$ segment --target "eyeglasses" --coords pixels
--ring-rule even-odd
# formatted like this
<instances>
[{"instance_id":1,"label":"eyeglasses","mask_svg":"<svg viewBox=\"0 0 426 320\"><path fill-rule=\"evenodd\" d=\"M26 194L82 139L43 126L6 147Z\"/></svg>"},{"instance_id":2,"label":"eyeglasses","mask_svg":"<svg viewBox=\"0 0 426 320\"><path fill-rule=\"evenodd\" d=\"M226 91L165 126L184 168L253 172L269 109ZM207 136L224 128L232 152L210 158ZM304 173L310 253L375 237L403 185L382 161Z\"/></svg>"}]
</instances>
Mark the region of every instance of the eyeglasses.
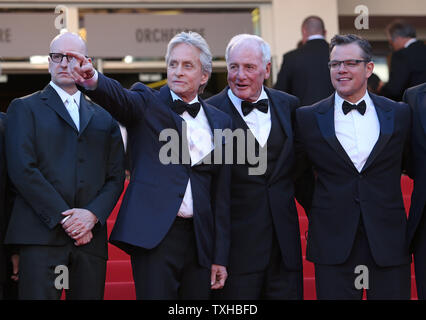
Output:
<instances>
[{"instance_id":1,"label":"eyeglasses","mask_svg":"<svg viewBox=\"0 0 426 320\"><path fill-rule=\"evenodd\" d=\"M336 60L333 60L328 63L328 67L331 69L335 69L339 68L342 63L343 63L344 66L350 68L355 68L359 63L364 62L368 63L371 60L362 60L354 59L351 59L347 60L340 61Z\"/></svg>"},{"instance_id":2,"label":"eyeglasses","mask_svg":"<svg viewBox=\"0 0 426 320\"><path fill-rule=\"evenodd\" d=\"M66 57L67 62L71 62L74 57L72 56L66 55L59 53L49 53L49 55L51 59L54 63L61 63L64 57ZM87 56L84 57L88 58Z\"/></svg>"}]
</instances>

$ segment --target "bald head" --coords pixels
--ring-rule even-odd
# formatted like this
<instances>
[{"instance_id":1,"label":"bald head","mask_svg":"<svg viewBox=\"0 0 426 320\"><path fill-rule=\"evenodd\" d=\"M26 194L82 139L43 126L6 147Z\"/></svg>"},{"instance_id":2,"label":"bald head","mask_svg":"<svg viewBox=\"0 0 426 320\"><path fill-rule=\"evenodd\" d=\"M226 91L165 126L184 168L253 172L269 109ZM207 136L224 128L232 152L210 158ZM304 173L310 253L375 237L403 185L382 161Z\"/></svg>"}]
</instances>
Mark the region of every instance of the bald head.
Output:
<instances>
[{"instance_id":1,"label":"bald head","mask_svg":"<svg viewBox=\"0 0 426 320\"><path fill-rule=\"evenodd\" d=\"M316 16L309 16L303 21L302 26L302 36L306 43L306 41L309 36L316 35L320 35L325 36L325 28L323 20L320 17Z\"/></svg>"},{"instance_id":2,"label":"bald head","mask_svg":"<svg viewBox=\"0 0 426 320\"><path fill-rule=\"evenodd\" d=\"M51 41L50 46L50 52L59 52L57 48L69 47L73 46L74 50L79 52L87 56L88 52L86 43L78 34L70 32L65 32L58 35Z\"/></svg>"},{"instance_id":3,"label":"bald head","mask_svg":"<svg viewBox=\"0 0 426 320\"><path fill-rule=\"evenodd\" d=\"M76 52L81 54L87 56L87 47L85 41L78 35L74 33L66 32L55 37L52 41L50 45L50 53L62 54L62 59L59 61L55 59L55 62L50 55L48 59L49 63L49 73L51 74L51 78L52 82L70 94L74 94L77 90L74 80L69 73L68 68L68 58L63 57L69 52Z\"/></svg>"}]
</instances>

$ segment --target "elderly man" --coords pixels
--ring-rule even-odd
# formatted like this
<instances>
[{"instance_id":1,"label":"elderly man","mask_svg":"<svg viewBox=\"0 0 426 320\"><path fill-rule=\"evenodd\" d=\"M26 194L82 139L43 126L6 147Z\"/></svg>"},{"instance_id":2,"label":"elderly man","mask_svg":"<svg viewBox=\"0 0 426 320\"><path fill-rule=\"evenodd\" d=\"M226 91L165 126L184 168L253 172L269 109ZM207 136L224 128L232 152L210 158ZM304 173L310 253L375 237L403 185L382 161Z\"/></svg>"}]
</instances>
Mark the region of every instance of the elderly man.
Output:
<instances>
[{"instance_id":1,"label":"elderly man","mask_svg":"<svg viewBox=\"0 0 426 320\"><path fill-rule=\"evenodd\" d=\"M316 294L318 299L362 299L363 289L367 289L367 299L410 299L410 257L406 241L407 221L402 197L400 181L403 164L403 151L407 144L411 123L410 108L406 105L367 92L367 82L373 71L372 49L368 41L355 35L337 36L331 40L329 65L332 83L336 90L335 94L311 106L299 108L296 112L296 150L305 152L316 171L316 178L308 229L307 259L315 263Z\"/></svg>"},{"instance_id":2,"label":"elderly man","mask_svg":"<svg viewBox=\"0 0 426 320\"><path fill-rule=\"evenodd\" d=\"M107 230L106 221L122 192L124 180L124 152L119 126L109 113L83 96L76 86L68 71L68 63L72 58L65 53L71 50L87 56L87 45L77 34L63 33L54 38L50 45L49 66L51 81L45 89L28 96L13 100L8 109L5 139L8 170L12 182L17 191L5 242L19 247L19 299L57 299L61 297L62 287L70 286L66 292L67 299L103 299L106 271L107 247ZM68 266L68 272L58 268L56 266ZM61 281L56 281L59 276Z\"/></svg>"},{"instance_id":3,"label":"elderly man","mask_svg":"<svg viewBox=\"0 0 426 320\"><path fill-rule=\"evenodd\" d=\"M404 91L409 88L426 82L426 46L423 41L416 39L416 31L414 27L408 23L402 20L396 20L387 26L386 30L389 42L394 51L391 57L389 72L389 81L385 84L381 83L380 94L397 101L401 101Z\"/></svg>"},{"instance_id":4,"label":"elderly man","mask_svg":"<svg viewBox=\"0 0 426 320\"><path fill-rule=\"evenodd\" d=\"M78 61L72 68L76 82L88 89L87 94L95 101L100 103L121 123L126 126L128 133L128 143L132 156L131 180L122 204L110 241L128 252L131 257L137 299L209 299L210 289L222 288L227 277L226 268L229 250L229 192L230 166L200 162L204 158L210 156L216 149L213 144L213 133L215 129L222 130L231 126L230 117L201 100L198 95L206 85L212 70L212 57L206 41L196 32L182 32L170 40L166 55L168 85L156 91L138 82L129 90L124 89L119 83L95 71L89 61L80 54L74 54ZM161 158L163 143L161 137L165 130L176 132L180 153L176 164L166 164ZM200 131L208 135L198 141Z\"/></svg>"},{"instance_id":5,"label":"elderly man","mask_svg":"<svg viewBox=\"0 0 426 320\"><path fill-rule=\"evenodd\" d=\"M293 148L293 132L291 120L295 109L299 106L299 100L295 97L274 89L264 88L263 83L270 75L271 64L270 47L262 38L254 35L240 34L231 39L226 50L226 57L229 87L207 101L232 116L235 129L242 129L246 132L245 139L249 141L249 135L254 136L256 141L256 153L266 149L266 171L262 174L253 175L249 174L250 163L236 164L232 165L231 204L231 246L229 268L229 278L224 289L218 293L218 298L225 299L301 299L303 295L302 272L302 258L298 218L294 198L294 190L292 177L294 157Z\"/></svg>"}]
</instances>

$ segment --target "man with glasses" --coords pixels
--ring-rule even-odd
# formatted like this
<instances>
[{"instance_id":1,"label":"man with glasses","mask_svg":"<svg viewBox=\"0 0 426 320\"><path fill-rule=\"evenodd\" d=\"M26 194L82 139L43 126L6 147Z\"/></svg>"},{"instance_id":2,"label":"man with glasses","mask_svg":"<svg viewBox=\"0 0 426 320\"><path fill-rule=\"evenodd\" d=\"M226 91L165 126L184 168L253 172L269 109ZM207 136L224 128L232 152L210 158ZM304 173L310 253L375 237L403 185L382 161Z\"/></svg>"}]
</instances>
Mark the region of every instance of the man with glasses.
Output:
<instances>
[{"instance_id":1,"label":"man with glasses","mask_svg":"<svg viewBox=\"0 0 426 320\"><path fill-rule=\"evenodd\" d=\"M124 180L124 150L119 126L109 113L83 96L78 90L67 68L72 58L64 53L70 50L87 55L86 43L77 35L69 32L58 35L50 44L49 70L52 80L44 89L31 95L13 100L7 111L6 138L6 151L9 174L17 193L6 236L6 243L19 246L19 299L59 299L64 286L67 299L103 299L106 271L107 249L107 230L106 221L122 192Z\"/></svg>"},{"instance_id":2,"label":"man with glasses","mask_svg":"<svg viewBox=\"0 0 426 320\"><path fill-rule=\"evenodd\" d=\"M372 49L368 41L354 35L337 36L331 40L329 65L332 83L337 92L331 96L313 105L296 110L296 148L300 157L306 157L312 164L316 173L316 180L309 219L307 259L315 263L316 292L318 299L361 299L365 288L369 299L410 299L410 260L406 240L407 221L401 191L400 181L404 147L409 136L411 122L409 106L367 92L367 82L373 71L374 65L371 61Z\"/></svg>"}]
</instances>

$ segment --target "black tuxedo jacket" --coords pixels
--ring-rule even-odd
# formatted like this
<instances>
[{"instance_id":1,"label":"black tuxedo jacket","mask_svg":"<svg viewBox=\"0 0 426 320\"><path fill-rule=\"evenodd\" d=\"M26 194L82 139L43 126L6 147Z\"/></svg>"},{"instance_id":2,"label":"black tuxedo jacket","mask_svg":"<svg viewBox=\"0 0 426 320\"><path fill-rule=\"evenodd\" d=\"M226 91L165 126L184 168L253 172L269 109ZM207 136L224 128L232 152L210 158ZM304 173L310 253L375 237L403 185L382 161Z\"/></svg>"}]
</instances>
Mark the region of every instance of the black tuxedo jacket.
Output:
<instances>
[{"instance_id":1,"label":"black tuxedo jacket","mask_svg":"<svg viewBox=\"0 0 426 320\"><path fill-rule=\"evenodd\" d=\"M7 258L6 251L4 246L4 242L6 229L8 218L8 214L6 210L6 188L7 174L5 153L4 146L4 128L5 114L0 112L0 286L6 279L6 274Z\"/></svg>"},{"instance_id":2,"label":"black tuxedo jacket","mask_svg":"<svg viewBox=\"0 0 426 320\"><path fill-rule=\"evenodd\" d=\"M175 219L182 202L189 179L191 183L194 211L194 225L199 262L202 266L210 268L212 263L226 266L228 262L229 246L229 189L230 169L228 165L212 164L198 164L192 167L183 160L184 153L179 153L179 164L162 164L159 158L160 150L167 143L159 139L160 134L165 129L174 129L182 142L182 118L169 107L172 101L169 86L162 87L160 91L151 89L141 83L134 84L130 90L124 89L117 81L110 79L99 73L97 90L86 92L90 97L104 106L121 124L125 125L128 133L128 145L131 151L131 179L125 195L113 230L110 237L110 242L131 253L134 246L149 249L155 248L167 234ZM224 113L200 100L212 130L229 128L232 120Z\"/></svg>"},{"instance_id":3,"label":"black tuxedo jacket","mask_svg":"<svg viewBox=\"0 0 426 320\"><path fill-rule=\"evenodd\" d=\"M277 77L277 81L274 88L288 93L294 95L299 98L302 106L310 105L329 96L334 90L330 78L330 72L328 68L329 54L329 45L324 39L314 39L307 42L300 48L284 54L282 65Z\"/></svg>"},{"instance_id":4,"label":"black tuxedo jacket","mask_svg":"<svg viewBox=\"0 0 426 320\"><path fill-rule=\"evenodd\" d=\"M415 236L419 223L422 219L426 201L426 83L407 89L403 96L404 102L409 104L412 114L411 153L411 170L410 175L414 180L414 187L411 198L411 203L408 224L408 239L411 245L411 249L415 249L416 245Z\"/></svg>"},{"instance_id":5,"label":"black tuxedo jacket","mask_svg":"<svg viewBox=\"0 0 426 320\"><path fill-rule=\"evenodd\" d=\"M82 96L80 102L80 130L79 132L59 96L49 84L45 89L28 96L13 100L8 108L6 128L6 156L10 178L17 192L6 237L6 243L22 245L28 244L37 245L63 245L73 240L65 232L59 222L64 218L60 212L73 208L84 208L90 210L100 220L92 230L93 238L90 243L80 248L95 255L107 258L107 231L106 220L113 209L122 191L124 182L124 151L119 125L107 112L97 105L87 100Z\"/></svg>"},{"instance_id":6,"label":"black tuxedo jacket","mask_svg":"<svg viewBox=\"0 0 426 320\"><path fill-rule=\"evenodd\" d=\"M267 177L249 175L248 170L250 166L247 162L243 164L236 164L232 165L231 190L231 248L229 270L233 273L249 273L263 271L269 262L271 248L269 239L272 235L266 233L265 221L272 216L273 225L284 263L289 270L301 270L302 266L300 235L298 217L294 199L294 187L292 177L292 170L294 162L292 114L299 103L298 98L276 90L265 88L271 107L275 110L279 122L283 130L286 139L271 174ZM227 94L228 86L222 92L208 99L209 102L233 117L233 124L244 121L235 109ZM234 150L238 147L234 144Z\"/></svg>"},{"instance_id":7,"label":"black tuxedo jacket","mask_svg":"<svg viewBox=\"0 0 426 320\"><path fill-rule=\"evenodd\" d=\"M361 216L366 232L372 254L377 264L381 266L391 266L404 264L410 262L406 237L407 220L402 197L400 181L404 147L409 136L411 122L409 106L397 102L369 93L375 106L380 124L380 135L361 172L358 172L353 163L336 137L334 126L334 95L311 106L300 108L296 111L296 121L297 153L304 152L312 164L316 172L316 180L311 210L309 216L307 259L315 263L333 265L345 262L351 251Z\"/></svg>"},{"instance_id":8,"label":"black tuxedo jacket","mask_svg":"<svg viewBox=\"0 0 426 320\"><path fill-rule=\"evenodd\" d=\"M389 80L383 87L381 91L381 94L396 101L401 101L403 94L406 89L426 82L426 45L421 41L416 41L407 47L394 52L391 57Z\"/></svg>"}]
</instances>

